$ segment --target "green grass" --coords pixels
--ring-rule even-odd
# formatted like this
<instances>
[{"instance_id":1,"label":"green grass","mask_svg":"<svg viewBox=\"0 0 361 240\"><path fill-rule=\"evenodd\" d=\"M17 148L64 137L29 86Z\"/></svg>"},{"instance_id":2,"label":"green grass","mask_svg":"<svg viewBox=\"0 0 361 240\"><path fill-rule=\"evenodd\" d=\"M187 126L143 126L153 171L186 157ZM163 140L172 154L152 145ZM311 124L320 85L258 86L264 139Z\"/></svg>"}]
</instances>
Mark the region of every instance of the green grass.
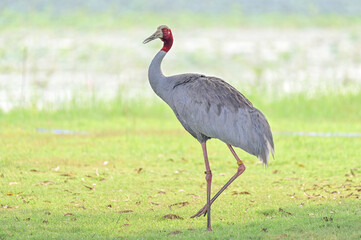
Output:
<instances>
[{"instance_id":1,"label":"green grass","mask_svg":"<svg viewBox=\"0 0 361 240\"><path fill-rule=\"evenodd\" d=\"M204 28L211 27L225 27L229 28L240 27L266 27L289 28L322 27L341 28L360 27L361 23L361 16L345 16L333 14L318 15L278 14L247 15L236 9L234 12L223 14L209 14L200 12L196 13L188 12L134 12L130 11L121 13L116 13L109 11L97 13L79 10L79 11L71 11L64 14L55 14L50 11L38 12L33 11L20 13L8 10L1 11L0 29L8 29L29 27L40 28L58 28L90 30L94 30L99 29L103 30L108 29L116 29L143 28L146 26L152 27L167 23L174 27L189 29L190 25Z\"/></svg>"},{"instance_id":2,"label":"green grass","mask_svg":"<svg viewBox=\"0 0 361 240\"><path fill-rule=\"evenodd\" d=\"M206 218L189 219L205 204L204 164L199 143L184 131L168 107L158 101L152 104L115 100L107 103L94 103L81 107L75 104L56 110L17 109L5 114L0 112L0 239L158 239L167 237L177 239L359 239L361 235L360 181L361 173L360 158L361 138L326 138L275 135L276 159L272 159L268 168L264 169L256 158L238 149L237 151L247 166L245 173L226 190L213 205L212 214L213 232L206 232ZM258 96L250 98L267 116L274 131L361 132L360 118L361 94L324 96L310 99L302 96L295 96L270 103ZM213 176L212 190L213 194L235 173L237 166L226 145L217 140L211 140L207 143ZM38 132L37 128L74 130L82 133L72 135L63 135ZM166 214L176 214L183 219L164 219Z\"/></svg>"}]
</instances>

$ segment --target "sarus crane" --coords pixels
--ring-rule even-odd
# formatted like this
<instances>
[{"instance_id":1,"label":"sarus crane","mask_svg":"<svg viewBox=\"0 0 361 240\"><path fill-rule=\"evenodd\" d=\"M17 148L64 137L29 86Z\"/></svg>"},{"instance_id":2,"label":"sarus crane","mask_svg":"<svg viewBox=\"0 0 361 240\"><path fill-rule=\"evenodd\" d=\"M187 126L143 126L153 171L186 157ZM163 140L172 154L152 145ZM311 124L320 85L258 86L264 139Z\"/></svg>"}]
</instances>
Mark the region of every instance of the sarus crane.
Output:
<instances>
[{"instance_id":1,"label":"sarus crane","mask_svg":"<svg viewBox=\"0 0 361 240\"><path fill-rule=\"evenodd\" d=\"M220 78L190 73L171 76L164 76L161 69L162 60L173 45L173 38L171 29L164 25L162 25L157 28L156 32L143 41L144 44L158 38L163 41L163 46L153 59L149 67L148 76L150 84L155 93L171 107L177 118L186 130L195 138L200 142L203 151L207 188L207 202L204 207L197 212L192 218L207 214L207 230L212 232L211 223L211 205L222 192L239 176L245 171L245 165L237 155L232 146L238 147L251 154L257 157L267 166L270 151L274 157L274 145L273 138L270 126L263 113L259 110L241 93L229 84ZM238 164L237 172L231 178L215 195L211 200L211 189L212 173L210 167L207 154L206 141L212 138L216 138L226 143L229 149L235 158Z\"/></svg>"}]
</instances>

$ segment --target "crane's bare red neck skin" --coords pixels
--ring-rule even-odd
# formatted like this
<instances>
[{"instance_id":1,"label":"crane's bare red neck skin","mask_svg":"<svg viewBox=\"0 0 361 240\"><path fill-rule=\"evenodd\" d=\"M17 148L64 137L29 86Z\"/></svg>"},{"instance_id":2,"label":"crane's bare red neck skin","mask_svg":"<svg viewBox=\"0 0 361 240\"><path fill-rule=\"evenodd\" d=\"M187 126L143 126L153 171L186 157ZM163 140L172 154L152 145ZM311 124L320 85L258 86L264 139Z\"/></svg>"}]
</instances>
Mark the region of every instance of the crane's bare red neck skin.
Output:
<instances>
[{"instance_id":1,"label":"crane's bare red neck skin","mask_svg":"<svg viewBox=\"0 0 361 240\"><path fill-rule=\"evenodd\" d=\"M173 38L171 30L167 28L163 28L162 30L163 34L163 37L161 39L164 43L163 48L160 50L163 51L167 52L171 49L173 42Z\"/></svg>"}]
</instances>

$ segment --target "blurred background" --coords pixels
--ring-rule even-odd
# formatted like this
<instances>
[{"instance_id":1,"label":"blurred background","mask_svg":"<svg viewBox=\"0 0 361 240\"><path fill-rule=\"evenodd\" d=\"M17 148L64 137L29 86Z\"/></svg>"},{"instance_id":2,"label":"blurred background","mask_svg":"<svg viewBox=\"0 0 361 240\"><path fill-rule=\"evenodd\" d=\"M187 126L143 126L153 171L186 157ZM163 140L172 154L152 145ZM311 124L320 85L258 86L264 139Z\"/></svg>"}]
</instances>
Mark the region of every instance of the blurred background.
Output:
<instances>
[{"instance_id":1,"label":"blurred background","mask_svg":"<svg viewBox=\"0 0 361 240\"><path fill-rule=\"evenodd\" d=\"M202 73L220 77L234 85L247 96L255 96L256 101L275 101L293 95L301 95L310 98L333 94L360 94L361 81L361 2L357 0L236 0L214 1L172 0L134 1L116 0L66 0L60 1L38 0L1 0L0 5L0 108L4 113L16 108L30 107L40 109L55 109L70 105L92 104L115 100L146 99L145 104L157 98L148 84L147 68L162 43L155 41L143 46L142 41L156 30L159 25L166 24L172 29L175 40L173 47L163 63L163 72L167 75L190 72Z\"/></svg>"}]
</instances>

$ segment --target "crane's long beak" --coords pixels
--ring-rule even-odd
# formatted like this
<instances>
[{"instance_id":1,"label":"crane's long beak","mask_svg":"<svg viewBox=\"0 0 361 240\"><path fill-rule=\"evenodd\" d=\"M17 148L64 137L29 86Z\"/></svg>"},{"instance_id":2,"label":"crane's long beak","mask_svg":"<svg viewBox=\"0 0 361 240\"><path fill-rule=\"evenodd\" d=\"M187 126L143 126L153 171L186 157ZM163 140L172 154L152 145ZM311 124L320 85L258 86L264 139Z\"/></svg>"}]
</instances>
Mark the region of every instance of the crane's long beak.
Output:
<instances>
[{"instance_id":1,"label":"crane's long beak","mask_svg":"<svg viewBox=\"0 0 361 240\"><path fill-rule=\"evenodd\" d=\"M163 36L163 32L161 30L157 30L156 32L149 37L143 41L143 44L145 44L157 38L162 38Z\"/></svg>"}]
</instances>

